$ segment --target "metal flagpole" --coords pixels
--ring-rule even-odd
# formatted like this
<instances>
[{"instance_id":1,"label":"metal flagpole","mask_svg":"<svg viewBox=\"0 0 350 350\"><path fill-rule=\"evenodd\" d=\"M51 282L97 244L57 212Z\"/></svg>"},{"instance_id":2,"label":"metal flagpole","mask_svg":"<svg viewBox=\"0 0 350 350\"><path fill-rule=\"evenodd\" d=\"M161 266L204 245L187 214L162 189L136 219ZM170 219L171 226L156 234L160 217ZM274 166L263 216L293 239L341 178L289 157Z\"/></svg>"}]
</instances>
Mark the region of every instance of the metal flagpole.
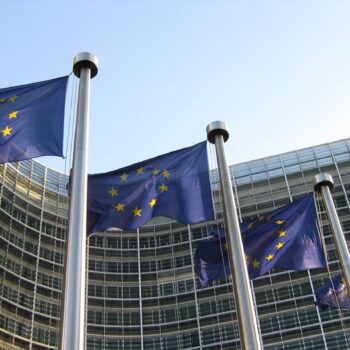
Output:
<instances>
[{"instance_id":1,"label":"metal flagpole","mask_svg":"<svg viewBox=\"0 0 350 350\"><path fill-rule=\"evenodd\" d=\"M96 76L98 71L98 60L96 56L90 53L85 52L79 54L74 58L73 69L75 75L80 78L78 98L77 115L73 159L73 163L70 186L70 206L69 223L66 247L66 253L64 287L60 339L60 350L83 350L85 346L85 299L86 255L86 214L87 192L87 170L88 148L88 132L90 89L90 79Z\"/></svg>"},{"instance_id":2,"label":"metal flagpole","mask_svg":"<svg viewBox=\"0 0 350 350\"><path fill-rule=\"evenodd\" d=\"M238 322L240 330L241 342L242 349L249 350L260 350L262 347L262 342L259 334L257 322L257 316L255 310L250 286L248 273L240 230L233 193L231 181L225 155L224 144L230 136L225 122L218 121L210 123L207 127L207 135L209 142L215 144L219 172L223 197L225 220L228 234L226 235L232 276L232 281L237 311Z\"/></svg>"},{"instance_id":3,"label":"metal flagpole","mask_svg":"<svg viewBox=\"0 0 350 350\"><path fill-rule=\"evenodd\" d=\"M334 204L331 194L330 189L332 189L334 184L333 179L331 175L327 173L321 173L313 177L313 183L315 191L321 192L327 213L329 218L336 247L341 267L343 271L344 276L348 290L349 295L350 293L350 256L346 241L344 235Z\"/></svg>"}]
</instances>

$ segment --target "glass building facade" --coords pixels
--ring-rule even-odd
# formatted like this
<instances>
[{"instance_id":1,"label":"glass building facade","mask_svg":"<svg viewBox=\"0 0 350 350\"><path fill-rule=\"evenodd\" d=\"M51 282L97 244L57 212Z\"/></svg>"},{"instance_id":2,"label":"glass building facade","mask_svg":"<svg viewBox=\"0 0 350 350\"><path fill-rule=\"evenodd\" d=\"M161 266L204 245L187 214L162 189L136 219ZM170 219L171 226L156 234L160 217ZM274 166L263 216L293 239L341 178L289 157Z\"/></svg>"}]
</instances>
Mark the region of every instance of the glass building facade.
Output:
<instances>
[{"instance_id":1,"label":"glass building facade","mask_svg":"<svg viewBox=\"0 0 350 350\"><path fill-rule=\"evenodd\" d=\"M193 256L200 241L208 239L208 223L187 226L162 218L157 218L137 231L105 232L91 236L88 241L87 325L86 348L90 350L135 349L173 349L212 350L241 348L231 280L215 281L205 288L200 287L194 271ZM31 160L17 163L0 165L0 349L57 349L58 343L65 243L68 216L67 177ZM334 310L319 311L315 306L314 291L329 279L329 271L333 275L339 271L339 264L329 226L321 201L319 201L321 222L330 268L298 272L277 269L251 282L253 289L264 349L350 349L349 325L350 321L349 312ZM312 179L315 174L326 172L332 175L335 182L332 194L346 239L350 241L350 139L335 142L235 165L230 168L239 216L241 220L266 213L312 190ZM222 219L222 208L217 172L210 173L218 224Z\"/></svg>"}]
</instances>

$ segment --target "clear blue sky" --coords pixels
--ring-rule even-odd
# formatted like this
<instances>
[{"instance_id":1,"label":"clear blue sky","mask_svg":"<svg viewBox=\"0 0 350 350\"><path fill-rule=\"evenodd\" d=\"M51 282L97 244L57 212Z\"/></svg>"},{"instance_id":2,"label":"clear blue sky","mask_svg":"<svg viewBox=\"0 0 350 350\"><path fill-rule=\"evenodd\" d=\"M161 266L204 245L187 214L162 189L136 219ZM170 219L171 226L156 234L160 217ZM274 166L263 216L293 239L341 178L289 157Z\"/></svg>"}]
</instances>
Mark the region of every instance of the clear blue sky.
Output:
<instances>
[{"instance_id":1,"label":"clear blue sky","mask_svg":"<svg viewBox=\"0 0 350 350\"><path fill-rule=\"evenodd\" d=\"M349 137L350 91L350 1L294 0L255 1L217 0L142 0L87 0L81 1L55 0L11 0L1 7L1 87L5 87L54 78L71 72L73 58L78 52L89 51L95 53L100 61L99 75L91 81L91 106L89 173L109 171L145 159L205 140L207 124L215 120L227 121L231 131L226 147L229 164L237 163L339 139ZM64 160L44 157L37 160L60 171L64 170Z\"/></svg>"}]
</instances>

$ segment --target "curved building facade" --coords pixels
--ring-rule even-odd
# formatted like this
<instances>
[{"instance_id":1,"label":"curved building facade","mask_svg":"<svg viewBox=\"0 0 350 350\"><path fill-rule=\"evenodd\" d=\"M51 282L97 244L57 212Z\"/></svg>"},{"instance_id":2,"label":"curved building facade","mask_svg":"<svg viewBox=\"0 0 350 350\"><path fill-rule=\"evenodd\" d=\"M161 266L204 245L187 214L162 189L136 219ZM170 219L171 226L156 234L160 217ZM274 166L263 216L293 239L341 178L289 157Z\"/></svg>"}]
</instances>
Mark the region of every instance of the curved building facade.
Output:
<instances>
[{"instance_id":1,"label":"curved building facade","mask_svg":"<svg viewBox=\"0 0 350 350\"><path fill-rule=\"evenodd\" d=\"M214 282L204 289L200 287L194 271L193 257L199 242L208 238L207 223L186 226L163 218L157 218L137 231L105 232L91 236L88 243L87 334L87 350L110 349L193 349L241 349L231 279ZM0 166L0 349L57 349L68 206L66 189L67 177L46 168L33 160ZM336 182L332 193L346 238L350 241L350 139L348 139L235 165L230 167L240 218L245 219L271 211L312 190L312 177L319 172L329 172ZM265 349L350 349L349 324L349 313L336 310L319 311L315 306L314 291L327 281L329 271L321 269L300 272L277 270L252 281L260 328ZM340 269L324 208L320 202L320 215L327 251L330 273L335 274ZM221 199L216 172L211 172L211 179L218 222L222 219Z\"/></svg>"},{"instance_id":2,"label":"curved building facade","mask_svg":"<svg viewBox=\"0 0 350 350\"><path fill-rule=\"evenodd\" d=\"M60 316L60 306L66 229L67 225L68 201L66 190L66 177L48 169L34 161L25 161L17 163L0 165L0 287L0 349L56 349Z\"/></svg>"}]
</instances>

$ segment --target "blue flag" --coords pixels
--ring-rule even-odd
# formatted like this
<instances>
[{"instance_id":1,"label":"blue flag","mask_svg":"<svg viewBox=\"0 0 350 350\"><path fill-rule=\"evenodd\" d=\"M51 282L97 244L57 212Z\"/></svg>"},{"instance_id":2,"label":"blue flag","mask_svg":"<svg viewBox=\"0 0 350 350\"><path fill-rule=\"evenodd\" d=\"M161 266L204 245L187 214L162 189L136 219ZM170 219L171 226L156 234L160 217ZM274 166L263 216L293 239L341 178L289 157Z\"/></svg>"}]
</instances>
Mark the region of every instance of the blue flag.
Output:
<instances>
[{"instance_id":1,"label":"blue flag","mask_svg":"<svg viewBox=\"0 0 350 350\"><path fill-rule=\"evenodd\" d=\"M208 230L208 235L213 237L217 239L220 239L225 238L225 231L223 227L209 227Z\"/></svg>"},{"instance_id":2,"label":"blue flag","mask_svg":"<svg viewBox=\"0 0 350 350\"><path fill-rule=\"evenodd\" d=\"M199 279L201 286L203 287L207 286L211 282L217 280L225 279L231 273L228 256L226 241L223 237L223 239L212 239L200 242L195 253L195 270Z\"/></svg>"},{"instance_id":3,"label":"blue flag","mask_svg":"<svg viewBox=\"0 0 350 350\"><path fill-rule=\"evenodd\" d=\"M323 286L315 292L316 296L316 303L321 309L325 309L329 307L332 308L339 308L345 310L350 310L350 302L347 289L346 284L341 274L336 276L330 281Z\"/></svg>"},{"instance_id":4,"label":"blue flag","mask_svg":"<svg viewBox=\"0 0 350 350\"><path fill-rule=\"evenodd\" d=\"M46 155L63 156L63 140L64 114L66 90L68 76L56 79L8 88L0 89L0 163L13 162Z\"/></svg>"},{"instance_id":5,"label":"blue flag","mask_svg":"<svg viewBox=\"0 0 350 350\"><path fill-rule=\"evenodd\" d=\"M88 175L88 233L102 231L110 228L129 229L135 229L145 224L154 217L162 216L171 218L185 224L190 224L214 219L208 167L206 141L192 146L163 155L114 171L102 174Z\"/></svg>"},{"instance_id":6,"label":"blue flag","mask_svg":"<svg viewBox=\"0 0 350 350\"><path fill-rule=\"evenodd\" d=\"M299 271L303 270L326 267L326 263L319 230L316 211L313 194L311 193L283 207L248 224L246 229L242 231L243 243L247 260L249 276L252 279L265 274L273 268L282 268L295 270Z\"/></svg>"},{"instance_id":7,"label":"blue flag","mask_svg":"<svg viewBox=\"0 0 350 350\"><path fill-rule=\"evenodd\" d=\"M326 262L319 232L315 206L312 194L308 194L292 203L250 222L246 222L241 225L241 232L250 280L265 274L274 268L285 268L299 271L309 269L326 267ZM202 270L207 269L211 262L206 260L206 256L201 256L200 253L196 257L195 263L197 273L200 279L204 272ZM227 257L215 266L230 273L230 269L224 268L227 264ZM199 252L202 252L201 246L203 242L198 246ZM216 245L212 244L212 249L217 249ZM206 265L202 264L206 261Z\"/></svg>"}]
</instances>

